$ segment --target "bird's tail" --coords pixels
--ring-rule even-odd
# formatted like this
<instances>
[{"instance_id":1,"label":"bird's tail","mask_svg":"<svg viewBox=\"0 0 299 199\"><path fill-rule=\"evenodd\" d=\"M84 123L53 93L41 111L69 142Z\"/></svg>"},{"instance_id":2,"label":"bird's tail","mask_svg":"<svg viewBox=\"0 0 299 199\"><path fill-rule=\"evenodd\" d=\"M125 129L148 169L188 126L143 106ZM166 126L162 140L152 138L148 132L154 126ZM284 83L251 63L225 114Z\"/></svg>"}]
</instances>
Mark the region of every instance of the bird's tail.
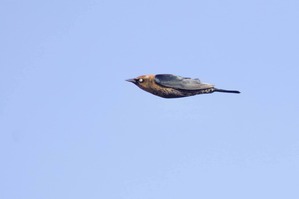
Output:
<instances>
[{"instance_id":1,"label":"bird's tail","mask_svg":"<svg viewBox=\"0 0 299 199\"><path fill-rule=\"evenodd\" d=\"M219 92L230 93L234 93L239 94L240 92L241 91L233 90L229 90L219 89L215 88L214 92Z\"/></svg>"}]
</instances>

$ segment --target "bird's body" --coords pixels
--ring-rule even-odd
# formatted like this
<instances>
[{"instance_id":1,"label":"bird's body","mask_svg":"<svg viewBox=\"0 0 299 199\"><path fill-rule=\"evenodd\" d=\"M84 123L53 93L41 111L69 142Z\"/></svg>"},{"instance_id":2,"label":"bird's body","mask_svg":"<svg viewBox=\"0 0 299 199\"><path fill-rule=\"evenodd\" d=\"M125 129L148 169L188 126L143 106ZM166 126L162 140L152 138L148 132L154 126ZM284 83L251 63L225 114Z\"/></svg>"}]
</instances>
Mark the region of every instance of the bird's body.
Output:
<instances>
[{"instance_id":1,"label":"bird's body","mask_svg":"<svg viewBox=\"0 0 299 199\"><path fill-rule=\"evenodd\" d=\"M140 88L148 92L161 97L166 98L175 98L186 97L201 94L206 94L216 92L239 93L239 91L229 90L218 89L213 86L215 85L203 83L198 79L193 79L174 75L168 74L158 74L156 75L143 75L133 79L129 79L126 81L132 82Z\"/></svg>"}]
</instances>

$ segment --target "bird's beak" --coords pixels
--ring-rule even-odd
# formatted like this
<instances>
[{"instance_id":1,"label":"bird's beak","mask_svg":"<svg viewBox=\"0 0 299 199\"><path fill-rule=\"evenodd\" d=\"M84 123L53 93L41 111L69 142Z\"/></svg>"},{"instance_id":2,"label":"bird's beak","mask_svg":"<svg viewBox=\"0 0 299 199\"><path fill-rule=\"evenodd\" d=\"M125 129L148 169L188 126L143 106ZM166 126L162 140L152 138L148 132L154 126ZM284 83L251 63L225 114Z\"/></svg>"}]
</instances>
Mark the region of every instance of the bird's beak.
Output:
<instances>
[{"instance_id":1,"label":"bird's beak","mask_svg":"<svg viewBox=\"0 0 299 199\"><path fill-rule=\"evenodd\" d=\"M136 84L137 83L136 79L127 79L126 81Z\"/></svg>"}]
</instances>

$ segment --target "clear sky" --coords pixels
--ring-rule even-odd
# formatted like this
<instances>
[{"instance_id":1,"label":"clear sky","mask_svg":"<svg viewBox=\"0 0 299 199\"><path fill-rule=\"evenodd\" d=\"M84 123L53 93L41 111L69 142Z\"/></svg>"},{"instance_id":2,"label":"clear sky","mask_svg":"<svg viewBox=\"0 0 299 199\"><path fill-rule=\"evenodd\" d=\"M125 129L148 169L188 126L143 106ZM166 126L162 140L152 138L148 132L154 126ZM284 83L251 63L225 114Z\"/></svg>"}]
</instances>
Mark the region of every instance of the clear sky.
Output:
<instances>
[{"instance_id":1,"label":"clear sky","mask_svg":"<svg viewBox=\"0 0 299 199\"><path fill-rule=\"evenodd\" d=\"M118 1L108 0L53 0L49 1L27 0L0 0L0 199L166 199L198 198L211 199L282 199L299 199L299 96L297 91L299 83L299 0L211 0L207 1L139 0ZM215 84L219 88L241 90L241 95L220 93L177 99L163 99L142 91L124 79L152 73L170 73L182 76L199 78L204 82Z\"/></svg>"}]
</instances>

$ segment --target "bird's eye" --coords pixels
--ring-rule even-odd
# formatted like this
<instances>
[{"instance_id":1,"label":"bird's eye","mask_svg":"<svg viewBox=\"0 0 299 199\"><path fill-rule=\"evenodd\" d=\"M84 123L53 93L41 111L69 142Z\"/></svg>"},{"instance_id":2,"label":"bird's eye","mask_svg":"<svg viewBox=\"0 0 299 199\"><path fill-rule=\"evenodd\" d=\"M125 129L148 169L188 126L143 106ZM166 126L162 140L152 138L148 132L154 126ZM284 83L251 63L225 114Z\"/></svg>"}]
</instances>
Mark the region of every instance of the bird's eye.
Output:
<instances>
[{"instance_id":1,"label":"bird's eye","mask_svg":"<svg viewBox=\"0 0 299 199\"><path fill-rule=\"evenodd\" d=\"M142 83L144 81L141 77L139 80L138 78L139 83Z\"/></svg>"}]
</instances>

